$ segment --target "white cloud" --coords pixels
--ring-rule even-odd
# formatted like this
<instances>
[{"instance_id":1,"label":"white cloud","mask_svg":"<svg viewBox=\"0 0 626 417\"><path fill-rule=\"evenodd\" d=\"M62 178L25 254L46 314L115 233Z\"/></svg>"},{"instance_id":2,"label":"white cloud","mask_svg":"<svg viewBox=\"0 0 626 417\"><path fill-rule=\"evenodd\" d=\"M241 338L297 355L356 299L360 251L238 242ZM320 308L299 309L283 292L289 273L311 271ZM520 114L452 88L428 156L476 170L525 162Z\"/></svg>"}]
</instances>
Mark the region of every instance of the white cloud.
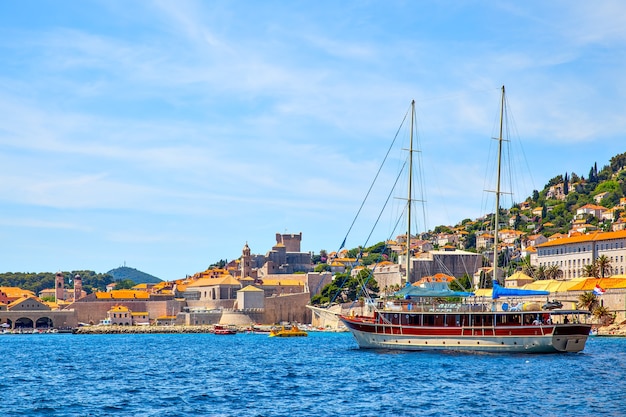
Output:
<instances>
[{"instance_id":1,"label":"white cloud","mask_svg":"<svg viewBox=\"0 0 626 417\"><path fill-rule=\"evenodd\" d=\"M57 25L52 14L41 27L32 22L1 26L0 48L6 64L0 70L0 195L7 210L5 222L26 226L38 216L20 213L24 208L46 214L38 228L67 230L74 239L87 237L106 254L125 250L194 251L201 246L208 261L236 255L245 240L271 241L276 230L310 230L304 241L319 249L338 240L352 219L411 100L416 99L427 178L427 205L432 228L440 222L449 224L491 207L480 207L489 139L497 122L499 87L505 83L518 132L526 146L533 173L540 182L566 170L582 170L618 149L625 124L623 105L626 89L621 72L625 65L623 7L620 2L536 4L513 3L448 5L391 3L382 8L375 4L299 5L253 4L158 1L150 3L97 3L92 18L71 21L72 9L63 9L69 23ZM364 214L372 222L386 195L381 188ZM212 242L229 235L230 250ZM385 171L382 185L389 185L396 177ZM159 263L149 253L136 254Z\"/></svg>"}]
</instances>

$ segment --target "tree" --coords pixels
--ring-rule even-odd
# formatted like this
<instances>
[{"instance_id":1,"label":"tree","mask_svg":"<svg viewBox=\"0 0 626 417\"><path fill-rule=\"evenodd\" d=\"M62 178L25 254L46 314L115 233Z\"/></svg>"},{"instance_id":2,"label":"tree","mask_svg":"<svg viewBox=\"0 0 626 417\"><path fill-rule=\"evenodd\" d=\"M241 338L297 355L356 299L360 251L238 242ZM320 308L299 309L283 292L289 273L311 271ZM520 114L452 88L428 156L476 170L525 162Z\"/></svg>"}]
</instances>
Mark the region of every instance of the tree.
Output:
<instances>
[{"instance_id":1,"label":"tree","mask_svg":"<svg viewBox=\"0 0 626 417\"><path fill-rule=\"evenodd\" d=\"M567 171L565 174L563 186L563 191L564 195L568 195L569 191L569 183Z\"/></svg>"},{"instance_id":2,"label":"tree","mask_svg":"<svg viewBox=\"0 0 626 417\"><path fill-rule=\"evenodd\" d=\"M550 187L556 185L557 185L563 182L563 177L562 175L558 175L556 176L550 180L546 186L546 187Z\"/></svg>"},{"instance_id":3,"label":"tree","mask_svg":"<svg viewBox=\"0 0 626 417\"><path fill-rule=\"evenodd\" d=\"M528 260L522 267L522 272L526 275L533 277L536 275L536 267L530 264L530 263Z\"/></svg>"},{"instance_id":4,"label":"tree","mask_svg":"<svg viewBox=\"0 0 626 417\"><path fill-rule=\"evenodd\" d=\"M466 239L465 240L464 249L468 250L466 249L476 248L476 233L474 232L472 232L468 234Z\"/></svg>"},{"instance_id":5,"label":"tree","mask_svg":"<svg viewBox=\"0 0 626 417\"><path fill-rule=\"evenodd\" d=\"M591 167L589 174L588 182L590 183L594 183L598 180L597 179L596 175L594 171L594 167Z\"/></svg>"},{"instance_id":6,"label":"tree","mask_svg":"<svg viewBox=\"0 0 626 417\"><path fill-rule=\"evenodd\" d=\"M578 308L584 308L588 309L588 311L592 312L594 308L598 305L598 299L596 295L592 292L585 292L579 296Z\"/></svg>"},{"instance_id":7,"label":"tree","mask_svg":"<svg viewBox=\"0 0 626 417\"><path fill-rule=\"evenodd\" d=\"M596 305L592 312L593 316L597 318L601 325L604 326L610 325L614 321L614 317L607 308L602 305Z\"/></svg>"},{"instance_id":8,"label":"tree","mask_svg":"<svg viewBox=\"0 0 626 417\"><path fill-rule=\"evenodd\" d=\"M117 281L115 287L116 290L126 289L130 289L136 285L137 284L133 281L129 279L124 279L126 280Z\"/></svg>"},{"instance_id":9,"label":"tree","mask_svg":"<svg viewBox=\"0 0 626 417\"><path fill-rule=\"evenodd\" d=\"M492 288L492 284L493 282L492 278L493 274L491 273L488 274L483 271L485 270L481 270L480 274L479 283L479 288Z\"/></svg>"},{"instance_id":10,"label":"tree","mask_svg":"<svg viewBox=\"0 0 626 417\"><path fill-rule=\"evenodd\" d=\"M626 167L626 153L622 153L615 156L610 159L610 165L613 173L614 172L615 173Z\"/></svg>"},{"instance_id":11,"label":"tree","mask_svg":"<svg viewBox=\"0 0 626 417\"><path fill-rule=\"evenodd\" d=\"M598 270L596 265L595 263L591 263L591 264L584 265L581 269L581 274L584 276L589 277L593 277L597 278L599 274L598 275Z\"/></svg>"},{"instance_id":12,"label":"tree","mask_svg":"<svg viewBox=\"0 0 626 417\"><path fill-rule=\"evenodd\" d=\"M226 259L220 259L219 261L210 265L209 268L224 268L228 262Z\"/></svg>"},{"instance_id":13,"label":"tree","mask_svg":"<svg viewBox=\"0 0 626 417\"><path fill-rule=\"evenodd\" d=\"M601 255L595 260L596 266L600 276L600 278L604 278L607 277L611 275L611 262L609 258L604 255Z\"/></svg>"},{"instance_id":14,"label":"tree","mask_svg":"<svg viewBox=\"0 0 626 417\"><path fill-rule=\"evenodd\" d=\"M314 272L330 272L331 270L331 266L326 263L319 263L321 264L317 264L314 269Z\"/></svg>"},{"instance_id":15,"label":"tree","mask_svg":"<svg viewBox=\"0 0 626 417\"><path fill-rule=\"evenodd\" d=\"M540 196L538 191L537 190L533 190L532 197L532 201L537 202L539 198L539 196Z\"/></svg>"},{"instance_id":16,"label":"tree","mask_svg":"<svg viewBox=\"0 0 626 417\"><path fill-rule=\"evenodd\" d=\"M440 225L435 227L433 232L436 233L451 233L452 231L449 226Z\"/></svg>"},{"instance_id":17,"label":"tree","mask_svg":"<svg viewBox=\"0 0 626 417\"><path fill-rule=\"evenodd\" d=\"M535 277L534 275L535 280L544 280L547 278L546 275L546 268L544 265L540 265L536 270L535 273Z\"/></svg>"},{"instance_id":18,"label":"tree","mask_svg":"<svg viewBox=\"0 0 626 417\"><path fill-rule=\"evenodd\" d=\"M450 289L454 291L467 291L467 290L472 288L472 285L471 280L468 274L466 272L461 278L457 279L456 279L450 283Z\"/></svg>"},{"instance_id":19,"label":"tree","mask_svg":"<svg viewBox=\"0 0 626 417\"><path fill-rule=\"evenodd\" d=\"M330 303L339 298L343 302L357 301L361 297L363 297L365 292L371 296L377 295L379 290L378 285L372 273L369 269L362 269L354 278L349 273L337 274L331 283L323 287L319 294L311 298L311 304L316 305L321 305Z\"/></svg>"},{"instance_id":20,"label":"tree","mask_svg":"<svg viewBox=\"0 0 626 417\"><path fill-rule=\"evenodd\" d=\"M334 301L339 294L342 286L348 278L350 274L338 274L333 277L333 281L323 287L319 294L317 294L311 298L311 305L323 305L328 304Z\"/></svg>"},{"instance_id":21,"label":"tree","mask_svg":"<svg viewBox=\"0 0 626 417\"><path fill-rule=\"evenodd\" d=\"M563 272L559 267L558 265L550 265L546 270L545 275L546 273L546 278L551 279L557 280L562 278L563 276Z\"/></svg>"}]
</instances>

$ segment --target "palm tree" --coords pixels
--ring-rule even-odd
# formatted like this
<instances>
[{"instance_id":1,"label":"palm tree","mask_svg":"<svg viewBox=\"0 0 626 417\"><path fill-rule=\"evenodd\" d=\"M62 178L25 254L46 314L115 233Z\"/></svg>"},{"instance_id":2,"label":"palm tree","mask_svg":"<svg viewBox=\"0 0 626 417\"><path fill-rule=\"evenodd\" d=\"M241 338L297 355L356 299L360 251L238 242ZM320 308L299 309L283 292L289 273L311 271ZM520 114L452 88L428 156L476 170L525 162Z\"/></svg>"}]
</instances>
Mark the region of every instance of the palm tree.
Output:
<instances>
[{"instance_id":1,"label":"palm tree","mask_svg":"<svg viewBox=\"0 0 626 417\"><path fill-rule=\"evenodd\" d=\"M552 265L547 268L545 272L546 278L550 279L554 279L556 280L562 278L563 274L563 272L559 267L558 265Z\"/></svg>"},{"instance_id":2,"label":"palm tree","mask_svg":"<svg viewBox=\"0 0 626 417\"><path fill-rule=\"evenodd\" d=\"M547 278L546 275L546 267L542 265L540 265L536 270L535 280L544 280Z\"/></svg>"},{"instance_id":3,"label":"palm tree","mask_svg":"<svg viewBox=\"0 0 626 417\"><path fill-rule=\"evenodd\" d=\"M597 318L601 325L605 326L610 324L613 322L614 318L610 312L606 307L602 306L596 306L592 312L593 316Z\"/></svg>"},{"instance_id":4,"label":"palm tree","mask_svg":"<svg viewBox=\"0 0 626 417\"><path fill-rule=\"evenodd\" d=\"M581 268L581 272L583 276L590 277L598 277L598 271L595 262L594 263L585 265Z\"/></svg>"},{"instance_id":5,"label":"palm tree","mask_svg":"<svg viewBox=\"0 0 626 417\"><path fill-rule=\"evenodd\" d=\"M534 277L536 273L536 267L527 263L522 267L522 272L527 275L531 277Z\"/></svg>"},{"instance_id":6,"label":"palm tree","mask_svg":"<svg viewBox=\"0 0 626 417\"><path fill-rule=\"evenodd\" d=\"M607 257L604 255L600 255L595 261L598 270L600 274L600 277L603 278L611 275L611 260Z\"/></svg>"},{"instance_id":7,"label":"palm tree","mask_svg":"<svg viewBox=\"0 0 626 417\"><path fill-rule=\"evenodd\" d=\"M578 308L584 308L588 309L591 313L594 309L598 304L598 299L596 295L592 292L585 292L579 296Z\"/></svg>"}]
</instances>

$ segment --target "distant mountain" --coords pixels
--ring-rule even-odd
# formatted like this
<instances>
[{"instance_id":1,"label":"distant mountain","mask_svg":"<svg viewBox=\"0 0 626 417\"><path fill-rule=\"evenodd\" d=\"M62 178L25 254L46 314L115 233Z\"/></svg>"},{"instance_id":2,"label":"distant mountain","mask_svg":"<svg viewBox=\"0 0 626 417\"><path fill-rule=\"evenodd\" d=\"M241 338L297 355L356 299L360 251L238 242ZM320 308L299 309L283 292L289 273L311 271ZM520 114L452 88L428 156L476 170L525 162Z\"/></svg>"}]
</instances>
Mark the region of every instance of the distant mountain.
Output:
<instances>
[{"instance_id":1,"label":"distant mountain","mask_svg":"<svg viewBox=\"0 0 626 417\"><path fill-rule=\"evenodd\" d=\"M115 281L119 281L127 279L131 280L137 284L144 283L158 283L163 281L156 277L133 268L123 266L113 269L107 272L107 273L113 277Z\"/></svg>"}]
</instances>

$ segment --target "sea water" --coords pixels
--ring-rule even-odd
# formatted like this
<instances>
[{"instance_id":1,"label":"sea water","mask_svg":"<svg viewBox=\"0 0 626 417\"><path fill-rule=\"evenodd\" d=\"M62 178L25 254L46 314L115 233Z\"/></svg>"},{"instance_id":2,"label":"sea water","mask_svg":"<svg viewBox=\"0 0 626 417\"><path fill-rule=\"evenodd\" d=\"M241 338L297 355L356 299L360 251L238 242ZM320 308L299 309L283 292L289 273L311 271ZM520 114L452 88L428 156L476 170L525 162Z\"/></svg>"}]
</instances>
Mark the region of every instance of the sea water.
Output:
<instances>
[{"instance_id":1,"label":"sea water","mask_svg":"<svg viewBox=\"0 0 626 417\"><path fill-rule=\"evenodd\" d=\"M411 352L360 350L349 333L311 333L307 338L273 338L258 334L239 334L232 336L205 334L70 335L62 334L0 336L0 415L7 416L298 416L463 416L478 415L501 416L626 416L626 339L591 337L583 353L542 355Z\"/></svg>"}]
</instances>

